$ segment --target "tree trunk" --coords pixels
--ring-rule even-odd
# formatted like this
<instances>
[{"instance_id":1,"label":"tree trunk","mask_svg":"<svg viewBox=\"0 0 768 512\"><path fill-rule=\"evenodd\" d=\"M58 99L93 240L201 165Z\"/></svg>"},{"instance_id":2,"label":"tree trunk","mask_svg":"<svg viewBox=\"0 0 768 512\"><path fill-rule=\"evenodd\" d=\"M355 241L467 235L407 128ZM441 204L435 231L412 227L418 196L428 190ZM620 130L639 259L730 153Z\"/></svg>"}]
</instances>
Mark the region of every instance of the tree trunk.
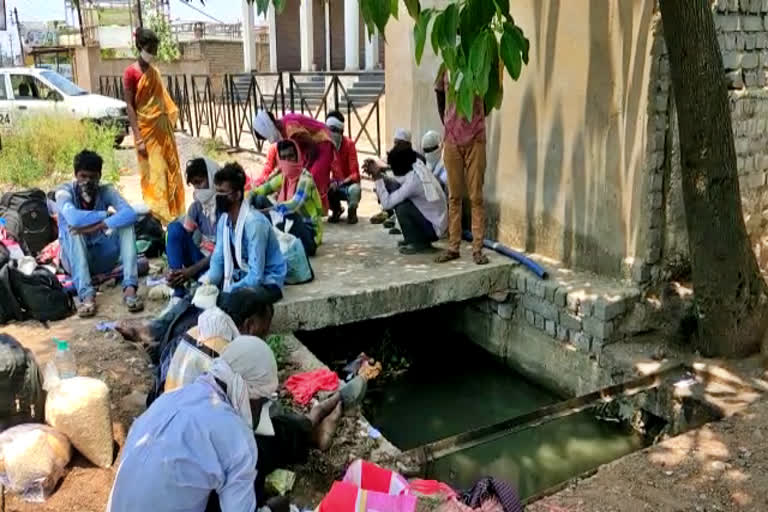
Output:
<instances>
[{"instance_id":1,"label":"tree trunk","mask_svg":"<svg viewBox=\"0 0 768 512\"><path fill-rule=\"evenodd\" d=\"M671 75L679 126L683 200L686 217L698 327L695 345L704 355L730 357L747 355L758 351L768 323L768 289L761 275L747 234L742 212L730 109L724 71L709 0L659 0L665 37L669 53Z\"/></svg>"}]
</instances>

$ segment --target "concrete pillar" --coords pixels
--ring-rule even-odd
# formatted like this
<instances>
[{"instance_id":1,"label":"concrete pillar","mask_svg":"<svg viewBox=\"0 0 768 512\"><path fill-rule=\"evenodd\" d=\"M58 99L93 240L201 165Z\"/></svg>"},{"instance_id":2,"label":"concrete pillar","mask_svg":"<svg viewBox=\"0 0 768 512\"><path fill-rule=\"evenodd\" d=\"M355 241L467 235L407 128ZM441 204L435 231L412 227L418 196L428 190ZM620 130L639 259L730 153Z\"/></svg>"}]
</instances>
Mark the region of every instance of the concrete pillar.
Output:
<instances>
[{"instance_id":1,"label":"concrete pillar","mask_svg":"<svg viewBox=\"0 0 768 512\"><path fill-rule=\"evenodd\" d=\"M330 0L326 0L324 3L325 31L325 53L326 71L331 71L331 35L330 12Z\"/></svg>"},{"instance_id":2,"label":"concrete pillar","mask_svg":"<svg viewBox=\"0 0 768 512\"><path fill-rule=\"evenodd\" d=\"M345 66L347 71L357 71L360 69L359 58L359 11L358 0L344 0L344 23L345 45Z\"/></svg>"},{"instance_id":3,"label":"concrete pillar","mask_svg":"<svg viewBox=\"0 0 768 512\"><path fill-rule=\"evenodd\" d=\"M301 70L305 72L312 71L314 59L313 17L313 0L300 0L300 38L301 60Z\"/></svg>"},{"instance_id":4,"label":"concrete pillar","mask_svg":"<svg viewBox=\"0 0 768 512\"><path fill-rule=\"evenodd\" d=\"M367 25L365 28L365 70L374 70L379 63L379 37L377 32L371 37L368 30Z\"/></svg>"},{"instance_id":5,"label":"concrete pillar","mask_svg":"<svg viewBox=\"0 0 768 512\"><path fill-rule=\"evenodd\" d=\"M255 30L255 18L253 5L246 0L242 0L243 39L244 71L249 72L256 70L257 66L256 57Z\"/></svg>"},{"instance_id":6,"label":"concrete pillar","mask_svg":"<svg viewBox=\"0 0 768 512\"><path fill-rule=\"evenodd\" d=\"M273 3L270 1L267 14L269 46L269 52L270 72L274 73L278 71L277 52L277 35L276 12Z\"/></svg>"}]
</instances>

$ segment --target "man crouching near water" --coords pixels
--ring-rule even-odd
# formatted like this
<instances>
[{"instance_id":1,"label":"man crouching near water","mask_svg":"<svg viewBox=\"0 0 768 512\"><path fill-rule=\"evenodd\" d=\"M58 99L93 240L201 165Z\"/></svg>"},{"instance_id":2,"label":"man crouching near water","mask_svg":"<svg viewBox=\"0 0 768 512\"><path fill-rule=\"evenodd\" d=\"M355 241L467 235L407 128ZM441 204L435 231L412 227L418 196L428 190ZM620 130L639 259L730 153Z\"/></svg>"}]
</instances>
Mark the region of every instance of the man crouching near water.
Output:
<instances>
[{"instance_id":1,"label":"man crouching near water","mask_svg":"<svg viewBox=\"0 0 768 512\"><path fill-rule=\"evenodd\" d=\"M160 397L133 425L128 435L107 507L107 512L124 512L137 510L203 512L210 510L229 512L255 511L265 506L273 512L288 510L287 501L278 499L258 503L255 485L257 478L257 459L261 458L258 436L271 433L277 437L279 427L263 412L268 400L278 389L277 365L272 351L265 342L255 336L240 336L230 343L208 372L202 375L193 383ZM338 397L333 408L340 414Z\"/></svg>"}]
</instances>

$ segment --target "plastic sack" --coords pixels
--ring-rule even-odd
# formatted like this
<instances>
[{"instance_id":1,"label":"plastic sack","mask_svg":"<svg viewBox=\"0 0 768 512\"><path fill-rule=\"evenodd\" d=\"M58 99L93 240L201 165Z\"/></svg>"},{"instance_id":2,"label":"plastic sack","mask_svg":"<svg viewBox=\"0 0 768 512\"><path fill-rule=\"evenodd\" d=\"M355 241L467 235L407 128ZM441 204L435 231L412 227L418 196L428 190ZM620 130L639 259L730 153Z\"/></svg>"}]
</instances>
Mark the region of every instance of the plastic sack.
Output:
<instances>
[{"instance_id":1,"label":"plastic sack","mask_svg":"<svg viewBox=\"0 0 768 512\"><path fill-rule=\"evenodd\" d=\"M47 425L37 424L22 424L4 431L0 436L0 483L11 491L19 495L26 501L39 503L44 501L52 492L63 475L71 457L71 446L67 437Z\"/></svg>"},{"instance_id":2,"label":"plastic sack","mask_svg":"<svg viewBox=\"0 0 768 512\"><path fill-rule=\"evenodd\" d=\"M113 461L113 439L109 390L106 384L98 379L86 377L78 377L59 379L52 365L47 365L45 373L45 382L44 387L48 392L45 408L45 416L47 423L67 436L74 447L95 465L104 468L110 467Z\"/></svg>"},{"instance_id":3,"label":"plastic sack","mask_svg":"<svg viewBox=\"0 0 768 512\"><path fill-rule=\"evenodd\" d=\"M305 405L309 403L316 392L321 391L336 391L339 387L339 378L335 373L326 368L321 368L316 370L292 375L285 382L284 386L292 395L296 403L301 405Z\"/></svg>"},{"instance_id":4,"label":"plastic sack","mask_svg":"<svg viewBox=\"0 0 768 512\"><path fill-rule=\"evenodd\" d=\"M285 282L292 285L303 284L313 280L314 276L312 268L303 246L300 240L289 232L292 225L292 220L286 220L282 230L274 226L273 229L279 244L281 252L286 260L287 268L287 272ZM273 226L280 224L273 217Z\"/></svg>"}]
</instances>

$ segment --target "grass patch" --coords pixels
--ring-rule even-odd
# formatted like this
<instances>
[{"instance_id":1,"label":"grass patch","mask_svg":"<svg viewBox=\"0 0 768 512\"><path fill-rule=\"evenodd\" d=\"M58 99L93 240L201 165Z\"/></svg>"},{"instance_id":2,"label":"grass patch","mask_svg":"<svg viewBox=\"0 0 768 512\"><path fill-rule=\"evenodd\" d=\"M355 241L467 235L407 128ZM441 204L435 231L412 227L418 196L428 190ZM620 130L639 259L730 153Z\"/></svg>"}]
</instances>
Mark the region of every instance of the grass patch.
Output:
<instances>
[{"instance_id":1,"label":"grass patch","mask_svg":"<svg viewBox=\"0 0 768 512\"><path fill-rule=\"evenodd\" d=\"M227 157L227 153L224 151L225 145L219 138L214 139L202 139L202 151L205 156L213 161L220 162L224 161Z\"/></svg>"},{"instance_id":2,"label":"grass patch","mask_svg":"<svg viewBox=\"0 0 768 512\"><path fill-rule=\"evenodd\" d=\"M282 367L288 356L288 349L285 345L283 336L279 335L269 335L266 341L269 346L272 350L279 368Z\"/></svg>"},{"instance_id":3,"label":"grass patch","mask_svg":"<svg viewBox=\"0 0 768 512\"><path fill-rule=\"evenodd\" d=\"M73 178L73 157L83 149L89 149L100 154L104 161L102 182L116 183L119 179L119 175L114 146L117 129L99 126L93 123L81 121L67 116L53 115L37 115L24 118L17 123L13 130L3 135L0 157L0 183L15 189L37 187L47 190Z\"/></svg>"}]
</instances>

